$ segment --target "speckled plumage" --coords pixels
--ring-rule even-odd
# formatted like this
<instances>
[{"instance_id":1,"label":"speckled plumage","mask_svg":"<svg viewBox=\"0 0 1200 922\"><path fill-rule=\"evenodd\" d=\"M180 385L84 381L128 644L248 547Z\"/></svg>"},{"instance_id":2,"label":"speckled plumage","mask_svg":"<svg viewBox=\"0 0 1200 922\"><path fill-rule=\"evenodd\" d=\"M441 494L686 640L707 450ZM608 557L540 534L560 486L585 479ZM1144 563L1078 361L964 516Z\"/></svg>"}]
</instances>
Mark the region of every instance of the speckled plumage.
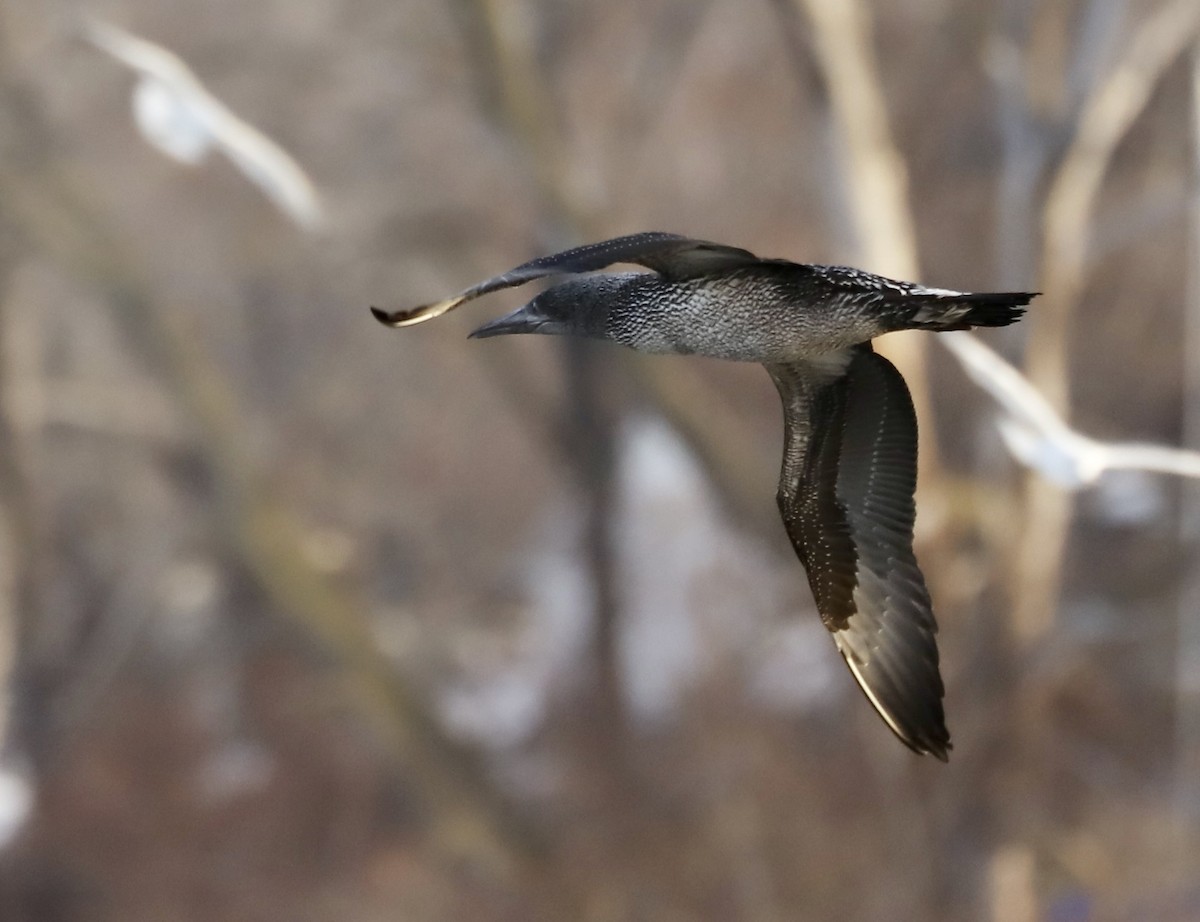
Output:
<instances>
[{"instance_id":1,"label":"speckled plumage","mask_svg":"<svg viewBox=\"0 0 1200 922\"><path fill-rule=\"evenodd\" d=\"M885 286L883 278L838 267L801 265L782 261L763 261L756 265L737 267L716 275L671 279L655 273L616 273L571 279L546 291L529 305L527 314L541 312L551 316L563 311L573 317L577 333L607 339L650 353L696 354L741 361L780 363L815 358L871 339L886 332L910 327L920 286Z\"/></svg>"},{"instance_id":2,"label":"speckled plumage","mask_svg":"<svg viewBox=\"0 0 1200 922\"><path fill-rule=\"evenodd\" d=\"M519 310L475 330L473 338L518 333L566 334L610 340L643 352L702 355L764 364L782 397L786 440L777 498L785 528L806 571L821 618L864 693L893 732L912 750L945 759L951 743L944 722L935 622L927 588L912 551L917 439L916 419L906 385L894 367L870 348L873 337L901 329L953 330L1010 324L1020 318L1033 293L974 294L899 282L851 268L762 259L743 249L657 232L617 238L536 259L441 302L406 311L373 313L384 324L404 327L436 317L478 296L551 275L593 273L619 262L639 264L652 272L581 275L555 284Z\"/></svg>"}]
</instances>

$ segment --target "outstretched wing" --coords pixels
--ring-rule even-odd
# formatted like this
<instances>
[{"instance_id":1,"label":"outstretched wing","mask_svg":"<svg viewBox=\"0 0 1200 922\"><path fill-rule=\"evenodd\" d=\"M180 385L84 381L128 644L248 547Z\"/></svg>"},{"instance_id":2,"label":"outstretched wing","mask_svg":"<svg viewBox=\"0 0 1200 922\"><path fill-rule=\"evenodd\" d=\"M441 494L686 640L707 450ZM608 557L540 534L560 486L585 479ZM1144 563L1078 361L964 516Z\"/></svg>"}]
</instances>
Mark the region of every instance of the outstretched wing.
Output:
<instances>
[{"instance_id":1,"label":"outstretched wing","mask_svg":"<svg viewBox=\"0 0 1200 922\"><path fill-rule=\"evenodd\" d=\"M950 743L944 720L935 623L928 591L912 550L917 441L916 418L907 388L898 371L867 344L823 361L767 366L785 404L785 445L778 499L785 527L806 570L822 619L863 691L890 728L910 749L946 760Z\"/></svg>"},{"instance_id":2,"label":"outstretched wing","mask_svg":"<svg viewBox=\"0 0 1200 922\"><path fill-rule=\"evenodd\" d=\"M466 302L486 294L552 275L582 273L600 270L616 263L629 263L641 265L668 277L678 279L757 262L758 258L747 250L662 232L646 232L612 239L571 249L535 259L469 288L454 297L419 307L388 312L372 307L372 314L383 324L394 327L410 326L438 317Z\"/></svg>"}]
</instances>

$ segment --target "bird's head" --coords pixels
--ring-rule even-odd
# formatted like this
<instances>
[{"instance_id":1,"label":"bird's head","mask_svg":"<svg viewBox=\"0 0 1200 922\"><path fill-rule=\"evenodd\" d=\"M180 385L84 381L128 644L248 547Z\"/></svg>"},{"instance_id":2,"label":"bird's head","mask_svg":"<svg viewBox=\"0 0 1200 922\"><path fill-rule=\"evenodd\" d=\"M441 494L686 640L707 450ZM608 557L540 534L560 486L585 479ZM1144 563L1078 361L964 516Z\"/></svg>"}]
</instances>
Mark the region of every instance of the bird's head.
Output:
<instances>
[{"instance_id":1,"label":"bird's head","mask_svg":"<svg viewBox=\"0 0 1200 922\"><path fill-rule=\"evenodd\" d=\"M614 291L620 281L620 276L597 275L570 279L550 288L516 311L481 326L469 334L474 339L510 334L530 333L580 336L601 339L610 339L608 320Z\"/></svg>"}]
</instances>

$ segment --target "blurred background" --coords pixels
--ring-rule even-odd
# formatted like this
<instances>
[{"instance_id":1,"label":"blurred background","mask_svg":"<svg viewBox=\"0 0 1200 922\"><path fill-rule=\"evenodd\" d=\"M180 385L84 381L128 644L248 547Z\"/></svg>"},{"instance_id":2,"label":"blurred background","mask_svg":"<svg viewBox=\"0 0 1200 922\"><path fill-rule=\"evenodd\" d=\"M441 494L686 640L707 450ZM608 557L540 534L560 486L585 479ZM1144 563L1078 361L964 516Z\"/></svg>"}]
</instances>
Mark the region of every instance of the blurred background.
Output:
<instances>
[{"instance_id":1,"label":"blurred background","mask_svg":"<svg viewBox=\"0 0 1200 922\"><path fill-rule=\"evenodd\" d=\"M670 230L806 262L842 262L947 288L1043 290L1025 322L982 338L1021 370L1067 424L1096 439L1200 446L1200 5L1191 0L292 0L187 3L5 1L0 19L0 669L7 680L0 779L0 920L579 920L990 919L1001 922L1200 919L1200 499L1190 481L1142 471L1067 471L1049 442L1014 463L998 431L999 407L932 336L885 343L912 386L923 425L917 550L935 599L954 752L947 766L904 750L862 698L824 630L773 505L781 441L778 399L761 369L530 337L467 343L465 332L530 295L509 291L418 328L387 332L366 311L432 301L546 251L639 230Z\"/></svg>"}]
</instances>

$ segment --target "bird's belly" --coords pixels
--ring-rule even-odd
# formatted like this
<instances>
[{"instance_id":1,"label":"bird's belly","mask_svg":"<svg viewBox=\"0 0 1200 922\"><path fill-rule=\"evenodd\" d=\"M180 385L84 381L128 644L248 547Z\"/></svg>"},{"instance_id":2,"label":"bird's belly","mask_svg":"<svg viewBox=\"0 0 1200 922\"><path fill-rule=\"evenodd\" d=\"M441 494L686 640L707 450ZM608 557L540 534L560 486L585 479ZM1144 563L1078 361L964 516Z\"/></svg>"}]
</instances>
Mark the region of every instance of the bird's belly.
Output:
<instances>
[{"instance_id":1,"label":"bird's belly","mask_svg":"<svg viewBox=\"0 0 1200 922\"><path fill-rule=\"evenodd\" d=\"M777 298L736 298L701 290L676 300L669 310L637 313L641 320L633 336L621 340L639 351L668 354L694 354L739 361L778 363L815 359L866 341L879 334L878 324L867 317L836 309L835 305L800 305Z\"/></svg>"}]
</instances>

